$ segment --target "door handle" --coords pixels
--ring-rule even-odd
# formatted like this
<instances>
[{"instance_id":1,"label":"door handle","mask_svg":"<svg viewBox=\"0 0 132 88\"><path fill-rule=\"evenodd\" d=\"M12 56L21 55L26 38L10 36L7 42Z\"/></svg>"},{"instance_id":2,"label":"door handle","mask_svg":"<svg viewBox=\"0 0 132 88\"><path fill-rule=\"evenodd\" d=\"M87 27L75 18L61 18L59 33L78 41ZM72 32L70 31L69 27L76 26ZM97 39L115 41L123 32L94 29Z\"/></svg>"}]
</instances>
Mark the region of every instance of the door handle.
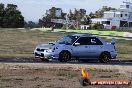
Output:
<instances>
[{"instance_id":1,"label":"door handle","mask_svg":"<svg viewBox=\"0 0 132 88\"><path fill-rule=\"evenodd\" d=\"M85 46L85 48L88 48L88 46Z\"/></svg>"},{"instance_id":2,"label":"door handle","mask_svg":"<svg viewBox=\"0 0 132 88\"><path fill-rule=\"evenodd\" d=\"M102 48L103 48L103 46L99 46Z\"/></svg>"}]
</instances>

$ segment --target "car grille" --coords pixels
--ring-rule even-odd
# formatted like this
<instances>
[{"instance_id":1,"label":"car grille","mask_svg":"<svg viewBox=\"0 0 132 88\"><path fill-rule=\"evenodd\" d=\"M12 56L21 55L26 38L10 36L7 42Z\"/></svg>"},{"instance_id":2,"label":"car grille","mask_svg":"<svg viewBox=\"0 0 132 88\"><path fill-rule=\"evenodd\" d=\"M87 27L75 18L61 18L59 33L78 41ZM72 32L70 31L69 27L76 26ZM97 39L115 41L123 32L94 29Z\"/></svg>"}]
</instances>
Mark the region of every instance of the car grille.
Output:
<instances>
[{"instance_id":1,"label":"car grille","mask_svg":"<svg viewBox=\"0 0 132 88\"><path fill-rule=\"evenodd\" d=\"M35 52L35 56L39 56L41 55Z\"/></svg>"},{"instance_id":2,"label":"car grille","mask_svg":"<svg viewBox=\"0 0 132 88\"><path fill-rule=\"evenodd\" d=\"M44 57L44 55L45 54L41 53L41 57Z\"/></svg>"}]
</instances>

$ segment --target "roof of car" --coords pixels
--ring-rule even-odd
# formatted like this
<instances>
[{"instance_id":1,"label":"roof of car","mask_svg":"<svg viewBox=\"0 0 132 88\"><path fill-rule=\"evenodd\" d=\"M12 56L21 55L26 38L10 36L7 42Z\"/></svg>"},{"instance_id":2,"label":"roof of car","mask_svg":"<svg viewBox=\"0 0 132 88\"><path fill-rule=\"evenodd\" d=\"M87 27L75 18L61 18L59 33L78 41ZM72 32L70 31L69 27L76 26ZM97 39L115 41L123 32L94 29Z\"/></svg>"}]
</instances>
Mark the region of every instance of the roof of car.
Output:
<instances>
[{"instance_id":1,"label":"roof of car","mask_svg":"<svg viewBox=\"0 0 132 88\"><path fill-rule=\"evenodd\" d=\"M86 33L80 33L76 34L70 34L70 36L74 36L87 37L92 37L93 35Z\"/></svg>"}]
</instances>

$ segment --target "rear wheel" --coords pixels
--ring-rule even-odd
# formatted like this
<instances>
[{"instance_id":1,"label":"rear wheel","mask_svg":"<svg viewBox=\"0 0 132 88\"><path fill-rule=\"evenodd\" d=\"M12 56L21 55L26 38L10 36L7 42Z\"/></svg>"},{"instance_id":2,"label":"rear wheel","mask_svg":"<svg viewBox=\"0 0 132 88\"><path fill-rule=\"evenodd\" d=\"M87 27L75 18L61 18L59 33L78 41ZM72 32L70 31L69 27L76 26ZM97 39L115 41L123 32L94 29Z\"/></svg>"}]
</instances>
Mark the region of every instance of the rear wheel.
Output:
<instances>
[{"instance_id":1,"label":"rear wheel","mask_svg":"<svg viewBox=\"0 0 132 88\"><path fill-rule=\"evenodd\" d=\"M110 54L108 52L104 52L100 55L99 60L101 63L105 63L109 62L110 58Z\"/></svg>"},{"instance_id":2,"label":"rear wheel","mask_svg":"<svg viewBox=\"0 0 132 88\"><path fill-rule=\"evenodd\" d=\"M59 59L57 59L61 62L66 62L71 59L71 55L70 52L66 51L62 51L59 55Z\"/></svg>"},{"instance_id":3,"label":"rear wheel","mask_svg":"<svg viewBox=\"0 0 132 88\"><path fill-rule=\"evenodd\" d=\"M80 61L88 63L86 62L90 62L89 61L88 59L80 59Z\"/></svg>"}]
</instances>

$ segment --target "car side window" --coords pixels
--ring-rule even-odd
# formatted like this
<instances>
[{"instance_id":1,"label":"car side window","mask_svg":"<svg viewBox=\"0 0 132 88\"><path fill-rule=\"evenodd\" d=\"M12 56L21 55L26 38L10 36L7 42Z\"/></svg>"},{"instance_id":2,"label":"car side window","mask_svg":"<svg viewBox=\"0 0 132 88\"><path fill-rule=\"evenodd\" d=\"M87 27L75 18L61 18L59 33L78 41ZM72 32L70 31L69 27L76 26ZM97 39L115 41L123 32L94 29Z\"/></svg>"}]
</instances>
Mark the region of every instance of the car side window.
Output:
<instances>
[{"instance_id":1,"label":"car side window","mask_svg":"<svg viewBox=\"0 0 132 88\"><path fill-rule=\"evenodd\" d=\"M103 45L103 44L99 39L95 37L91 37L90 40L90 45Z\"/></svg>"},{"instance_id":2,"label":"car side window","mask_svg":"<svg viewBox=\"0 0 132 88\"><path fill-rule=\"evenodd\" d=\"M80 43L80 45L88 45L89 43L89 38L87 37L80 37L76 42L76 43Z\"/></svg>"}]
</instances>

